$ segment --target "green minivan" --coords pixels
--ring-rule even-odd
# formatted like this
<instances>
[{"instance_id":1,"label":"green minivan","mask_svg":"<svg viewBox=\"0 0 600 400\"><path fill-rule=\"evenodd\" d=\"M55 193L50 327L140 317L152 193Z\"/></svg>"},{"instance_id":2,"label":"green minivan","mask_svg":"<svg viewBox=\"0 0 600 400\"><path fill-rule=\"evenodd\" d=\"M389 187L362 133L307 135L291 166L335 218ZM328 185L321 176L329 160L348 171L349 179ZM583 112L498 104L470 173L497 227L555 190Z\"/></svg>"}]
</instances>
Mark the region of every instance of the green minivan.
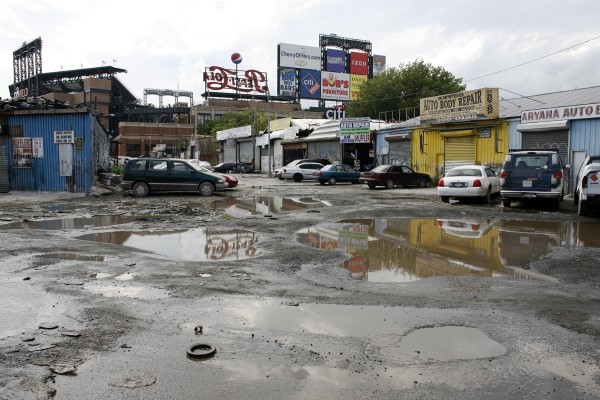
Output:
<instances>
[{"instance_id":1,"label":"green minivan","mask_svg":"<svg viewBox=\"0 0 600 400\"><path fill-rule=\"evenodd\" d=\"M153 192L198 192L202 195L209 196L216 191L224 191L228 185L224 176L204 170L192 163L182 159L152 158L141 157L130 159L124 167L123 180L120 185L123 190L130 190L134 196L143 197Z\"/></svg>"}]
</instances>

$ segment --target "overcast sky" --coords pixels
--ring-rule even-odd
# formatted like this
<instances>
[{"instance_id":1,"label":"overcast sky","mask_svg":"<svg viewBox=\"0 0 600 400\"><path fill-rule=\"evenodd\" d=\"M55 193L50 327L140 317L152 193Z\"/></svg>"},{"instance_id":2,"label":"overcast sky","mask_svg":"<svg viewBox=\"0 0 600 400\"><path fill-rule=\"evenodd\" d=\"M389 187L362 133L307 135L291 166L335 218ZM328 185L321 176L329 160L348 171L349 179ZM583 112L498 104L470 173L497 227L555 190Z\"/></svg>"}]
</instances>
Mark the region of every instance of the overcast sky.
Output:
<instances>
[{"instance_id":1,"label":"overcast sky","mask_svg":"<svg viewBox=\"0 0 600 400\"><path fill-rule=\"evenodd\" d=\"M230 59L231 53L238 52L244 57L239 69L255 69L268 72L270 91L276 93L277 43L287 43L308 46L319 46L319 34L332 34L372 42L373 54L386 55L388 67L421 59L463 78L469 89L499 86L501 99L600 85L600 0L580 0L429 1L379 0L220 0L208 1L50 0L0 1L0 97L9 97L8 85L13 83L13 52L24 43L42 37L43 72L102 66L102 62L128 71L117 76L141 100L144 88L192 90L196 104L201 103L204 90L202 74L207 66L235 67ZM157 96L149 96L148 101L158 105ZM165 105L174 99L166 97Z\"/></svg>"}]
</instances>

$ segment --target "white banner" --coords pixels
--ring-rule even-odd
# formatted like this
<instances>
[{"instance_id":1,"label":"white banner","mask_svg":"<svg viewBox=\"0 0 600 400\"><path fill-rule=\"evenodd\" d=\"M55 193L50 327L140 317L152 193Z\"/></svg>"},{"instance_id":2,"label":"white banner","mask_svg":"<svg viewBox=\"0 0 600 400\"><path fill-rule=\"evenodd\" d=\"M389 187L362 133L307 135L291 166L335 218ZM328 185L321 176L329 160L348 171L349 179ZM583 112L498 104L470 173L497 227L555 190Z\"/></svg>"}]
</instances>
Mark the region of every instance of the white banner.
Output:
<instances>
[{"instance_id":1,"label":"white banner","mask_svg":"<svg viewBox=\"0 0 600 400\"><path fill-rule=\"evenodd\" d=\"M279 52L278 57L279 61L278 63L279 67L285 67L321 70L321 51L319 47L302 46L293 44L279 43L278 48Z\"/></svg>"},{"instance_id":2,"label":"white banner","mask_svg":"<svg viewBox=\"0 0 600 400\"><path fill-rule=\"evenodd\" d=\"M227 139L233 139L249 137L251 136L251 124L246 126L228 129L227 130L217 131L216 138L219 142Z\"/></svg>"}]
</instances>

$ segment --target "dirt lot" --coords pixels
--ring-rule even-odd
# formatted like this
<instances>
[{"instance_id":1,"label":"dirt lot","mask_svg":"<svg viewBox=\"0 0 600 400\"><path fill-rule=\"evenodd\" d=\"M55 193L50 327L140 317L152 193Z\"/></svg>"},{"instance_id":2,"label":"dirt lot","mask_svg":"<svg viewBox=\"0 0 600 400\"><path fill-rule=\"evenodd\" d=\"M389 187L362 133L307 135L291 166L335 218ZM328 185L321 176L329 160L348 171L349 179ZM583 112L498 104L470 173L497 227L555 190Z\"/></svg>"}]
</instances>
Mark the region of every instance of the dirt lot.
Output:
<instances>
[{"instance_id":1,"label":"dirt lot","mask_svg":"<svg viewBox=\"0 0 600 400\"><path fill-rule=\"evenodd\" d=\"M490 205L467 202L444 204L437 198L435 188L419 189L368 190L365 186L285 182L260 176L240 175L240 187L209 197L163 194L138 199L113 188L99 188L88 196L65 193L10 193L1 195L0 300L3 324L0 328L0 399L79 399L165 398L248 399L529 398L533 399L600 398L600 269L600 222L597 217L579 218L570 198L564 200L560 213L531 204L504 209L497 201ZM197 350L187 353L195 343L217 352L201 358ZM470 226L470 232L456 230L461 221Z\"/></svg>"}]
</instances>

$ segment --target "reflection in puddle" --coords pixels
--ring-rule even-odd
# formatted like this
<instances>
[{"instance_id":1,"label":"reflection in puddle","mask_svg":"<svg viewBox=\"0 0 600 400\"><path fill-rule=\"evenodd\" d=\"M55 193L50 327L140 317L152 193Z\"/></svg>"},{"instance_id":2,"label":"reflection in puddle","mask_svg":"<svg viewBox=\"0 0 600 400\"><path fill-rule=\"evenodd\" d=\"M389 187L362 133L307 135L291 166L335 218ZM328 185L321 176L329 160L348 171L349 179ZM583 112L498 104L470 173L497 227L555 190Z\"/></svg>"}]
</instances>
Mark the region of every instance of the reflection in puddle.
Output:
<instances>
[{"instance_id":1,"label":"reflection in puddle","mask_svg":"<svg viewBox=\"0 0 600 400\"><path fill-rule=\"evenodd\" d=\"M229 198L217 200L211 203L213 210L224 210L225 214L235 217L245 217L253 215L281 213L310 209L328 207L353 205L357 202L344 199L322 199L315 197L289 197L267 196L255 196L257 197L247 199Z\"/></svg>"},{"instance_id":2,"label":"reflection in puddle","mask_svg":"<svg viewBox=\"0 0 600 400\"><path fill-rule=\"evenodd\" d=\"M87 218L71 218L44 220L17 222L8 224L0 225L0 229L28 229L51 230L84 229L91 227L105 227L120 224L128 223L139 219L139 217L118 215L120 216L113 216L107 215L105 216L98 216Z\"/></svg>"},{"instance_id":3,"label":"reflection in puddle","mask_svg":"<svg viewBox=\"0 0 600 400\"><path fill-rule=\"evenodd\" d=\"M451 326L439 327L419 329L410 333L400 341L399 345L384 350L406 355L410 355L411 359L414 358L414 353L418 353L418 359L425 361L443 361L464 360L497 357L506 353L506 348L502 345L488 338L483 332L478 329L466 327Z\"/></svg>"},{"instance_id":4,"label":"reflection in puddle","mask_svg":"<svg viewBox=\"0 0 600 400\"><path fill-rule=\"evenodd\" d=\"M194 261L226 261L248 259L262 254L256 246L259 240L259 235L253 232L234 228L195 228L191 229L163 232L132 232L124 231L100 233L84 235L79 239L121 245L149 251L169 257Z\"/></svg>"},{"instance_id":5,"label":"reflection in puddle","mask_svg":"<svg viewBox=\"0 0 600 400\"><path fill-rule=\"evenodd\" d=\"M219 303L220 314L225 318L230 318L241 321L245 327L272 330L283 330L304 333L342 337L355 337L379 335L396 335L406 327L449 320L459 317L463 313L458 310L447 310L428 308L402 307L392 307L376 305L349 305L306 303L301 303L295 307L288 306L280 299L267 298L256 300L245 299L237 302L225 302Z\"/></svg>"},{"instance_id":6,"label":"reflection in puddle","mask_svg":"<svg viewBox=\"0 0 600 400\"><path fill-rule=\"evenodd\" d=\"M160 299L168 297L168 292L162 289L146 287L116 286L101 285L93 283L85 283L83 288L97 294L107 297L123 297L141 299Z\"/></svg>"},{"instance_id":7,"label":"reflection in puddle","mask_svg":"<svg viewBox=\"0 0 600 400\"><path fill-rule=\"evenodd\" d=\"M554 278L526 270L529 263L545 255L555 246L568 247L600 247L599 225L586 223L529 221L496 221L489 219L421 219L381 218L383 219L368 219L344 220L336 224L315 226L298 232L300 241L312 247L329 250L341 250L351 254L350 258L343 263L354 279L376 282L408 282L428 277L457 275L479 277L505 277L517 279L538 279L559 282Z\"/></svg>"},{"instance_id":8,"label":"reflection in puddle","mask_svg":"<svg viewBox=\"0 0 600 400\"><path fill-rule=\"evenodd\" d=\"M139 275L136 273L126 273L117 276L114 278L115 280L124 281L133 280L133 279L138 277Z\"/></svg>"}]
</instances>

